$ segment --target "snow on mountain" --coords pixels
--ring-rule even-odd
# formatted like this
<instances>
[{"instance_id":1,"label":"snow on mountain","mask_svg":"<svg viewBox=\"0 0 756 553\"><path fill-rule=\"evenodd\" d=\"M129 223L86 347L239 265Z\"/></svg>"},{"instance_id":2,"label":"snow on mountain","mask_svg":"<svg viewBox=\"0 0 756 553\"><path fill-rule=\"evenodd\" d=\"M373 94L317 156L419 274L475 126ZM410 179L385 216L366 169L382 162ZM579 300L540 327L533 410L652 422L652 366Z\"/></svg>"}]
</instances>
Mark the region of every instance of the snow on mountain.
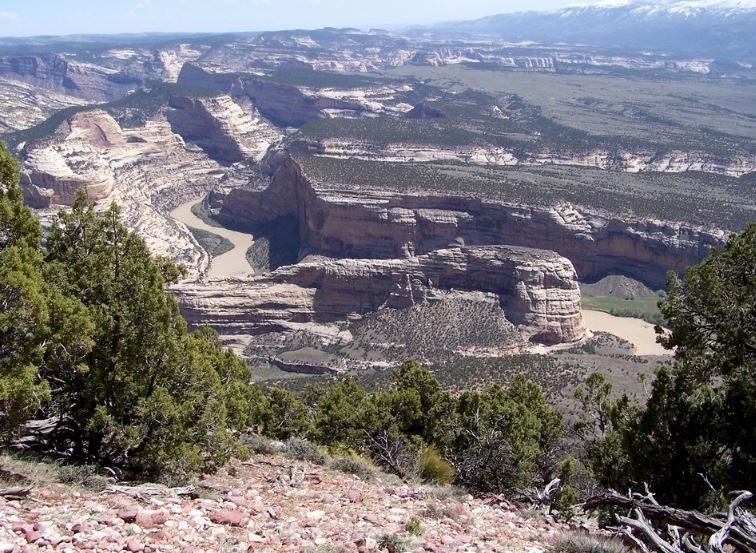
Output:
<instances>
[{"instance_id":1,"label":"snow on mountain","mask_svg":"<svg viewBox=\"0 0 756 553\"><path fill-rule=\"evenodd\" d=\"M625 0L601 0L551 11L510 13L491 16L476 20L445 24L435 29L454 32L497 35L511 41L531 40L546 44L559 42L593 46L708 57L726 61L756 60L756 0L671 0L667 1Z\"/></svg>"}]
</instances>

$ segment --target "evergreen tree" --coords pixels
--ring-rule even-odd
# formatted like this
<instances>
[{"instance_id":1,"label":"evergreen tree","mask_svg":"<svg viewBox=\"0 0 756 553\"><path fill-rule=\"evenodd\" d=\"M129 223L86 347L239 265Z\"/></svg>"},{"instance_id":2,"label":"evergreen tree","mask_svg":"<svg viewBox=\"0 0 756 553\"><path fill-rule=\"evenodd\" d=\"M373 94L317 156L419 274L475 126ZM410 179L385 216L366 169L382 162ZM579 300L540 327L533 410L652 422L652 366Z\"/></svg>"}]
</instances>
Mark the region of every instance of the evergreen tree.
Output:
<instances>
[{"instance_id":1,"label":"evergreen tree","mask_svg":"<svg viewBox=\"0 0 756 553\"><path fill-rule=\"evenodd\" d=\"M669 325L669 334L662 333L662 344L675 349L674 363L657 374L647 407L628 434L628 450L636 478L647 480L662 500L683 507L704 507L706 502L716 502L721 491L756 488L756 224L752 224L741 234L733 237L723 250L713 252L700 264L690 269L682 281L673 274L669 279L667 297L661 302L661 310Z\"/></svg>"},{"instance_id":2,"label":"evergreen tree","mask_svg":"<svg viewBox=\"0 0 756 553\"><path fill-rule=\"evenodd\" d=\"M41 237L41 227L33 214L23 203L23 197L18 181L18 165L0 144L0 242L0 432L6 441L16 435L22 423L45 404L57 392L60 381L49 378L51 372L78 371L85 355L90 351L92 344L90 336L93 326L83 305L74 299L68 297L46 279L46 270L39 245Z\"/></svg>"},{"instance_id":3,"label":"evergreen tree","mask_svg":"<svg viewBox=\"0 0 756 553\"><path fill-rule=\"evenodd\" d=\"M60 383L53 398L66 398L53 403L69 432L56 434L63 446L70 446L77 458L146 473L170 472L178 476L197 470L213 470L236 449L231 432L247 425L251 408L243 403L249 396L249 368L224 349L213 332L206 328L189 335L175 299L163 287L178 278L182 271L165 258L153 257L142 239L122 225L118 208L114 204L99 216L83 194L78 194L70 212L60 214L52 227L48 240L47 262L50 281L87 307L93 323L93 346L83 362L84 371L48 371L47 378Z\"/></svg>"},{"instance_id":4,"label":"evergreen tree","mask_svg":"<svg viewBox=\"0 0 756 553\"><path fill-rule=\"evenodd\" d=\"M347 377L329 388L317 405L315 412L313 433L314 437L318 442L328 445L340 444L352 448L358 448L364 436L365 422L368 394L352 377Z\"/></svg>"},{"instance_id":5,"label":"evergreen tree","mask_svg":"<svg viewBox=\"0 0 756 553\"><path fill-rule=\"evenodd\" d=\"M674 351L674 362L658 370L646 406L633 406L624 398L614 401L609 399L611 387L600 375L593 375L578 394L589 417L576 427L586 440L587 463L603 486L621 489L648 484L660 501L684 508L717 509L723 506L725 491L756 488L756 224L751 224L742 234L732 237L723 250L714 252L698 265L690 268L683 280L670 274L667 295L659 305L670 330L657 329L662 343Z\"/></svg>"},{"instance_id":6,"label":"evergreen tree","mask_svg":"<svg viewBox=\"0 0 756 553\"><path fill-rule=\"evenodd\" d=\"M506 390L498 386L491 386L479 391L465 392L457 399L456 427L450 440L449 453L461 483L482 491L499 493L532 485L536 481L545 479L546 475L538 475L539 465L546 465L544 456L550 456L563 431L561 416L547 403L541 387L519 374Z\"/></svg>"}]
</instances>

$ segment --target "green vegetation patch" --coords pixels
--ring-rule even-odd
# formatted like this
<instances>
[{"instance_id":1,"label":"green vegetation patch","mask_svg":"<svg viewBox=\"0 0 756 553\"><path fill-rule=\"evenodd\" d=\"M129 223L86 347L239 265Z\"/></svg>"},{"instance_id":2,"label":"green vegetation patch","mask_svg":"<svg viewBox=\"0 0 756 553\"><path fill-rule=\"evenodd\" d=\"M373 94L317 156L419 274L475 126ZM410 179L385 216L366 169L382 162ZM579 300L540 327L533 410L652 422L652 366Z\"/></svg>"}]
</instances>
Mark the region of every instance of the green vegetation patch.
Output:
<instances>
[{"instance_id":1,"label":"green vegetation patch","mask_svg":"<svg viewBox=\"0 0 756 553\"><path fill-rule=\"evenodd\" d=\"M751 177L736 178L706 173L630 173L572 166L537 166L523 167L485 166L459 162L405 163L376 160L340 159L297 153L295 157L309 178L323 187L374 188L409 194L430 193L447 194L540 206L555 206L566 202L626 217L649 218L736 230L742 229L756 217L756 190Z\"/></svg>"},{"instance_id":2,"label":"green vegetation patch","mask_svg":"<svg viewBox=\"0 0 756 553\"><path fill-rule=\"evenodd\" d=\"M582 304L584 309L602 311L618 317L630 317L642 319L650 323L664 325L664 320L657 304L662 297L657 295L635 298L625 298L613 296L592 296L583 294L582 299Z\"/></svg>"},{"instance_id":3,"label":"green vegetation patch","mask_svg":"<svg viewBox=\"0 0 756 553\"><path fill-rule=\"evenodd\" d=\"M219 256L232 250L234 246L232 242L226 238L208 231L192 227L188 227L189 230L205 251L213 258Z\"/></svg>"},{"instance_id":4,"label":"green vegetation patch","mask_svg":"<svg viewBox=\"0 0 756 553\"><path fill-rule=\"evenodd\" d=\"M614 316L639 318L651 323L663 325L664 321L657 303L665 296L662 291L655 292L636 280L619 275L610 275L595 283L584 283L580 284L583 308L606 312Z\"/></svg>"},{"instance_id":5,"label":"green vegetation patch","mask_svg":"<svg viewBox=\"0 0 756 553\"><path fill-rule=\"evenodd\" d=\"M203 201L196 204L191 207L191 212L197 217L201 220L207 225L219 228L223 228L223 225L221 224L212 217L212 215L207 208L204 201Z\"/></svg>"}]
</instances>

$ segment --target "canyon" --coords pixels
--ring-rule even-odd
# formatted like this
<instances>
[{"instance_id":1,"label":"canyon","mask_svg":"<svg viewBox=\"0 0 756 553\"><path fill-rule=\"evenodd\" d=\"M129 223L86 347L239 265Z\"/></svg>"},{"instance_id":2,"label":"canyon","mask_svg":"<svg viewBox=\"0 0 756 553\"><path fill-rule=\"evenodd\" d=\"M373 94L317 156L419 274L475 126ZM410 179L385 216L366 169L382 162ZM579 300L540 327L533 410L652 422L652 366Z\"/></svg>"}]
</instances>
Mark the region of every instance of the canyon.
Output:
<instances>
[{"instance_id":1,"label":"canyon","mask_svg":"<svg viewBox=\"0 0 756 553\"><path fill-rule=\"evenodd\" d=\"M600 97L625 85L615 69L708 75L696 60L664 63L648 58L642 63L602 53L520 44L452 45L433 39L369 32L324 30L228 37L210 44L206 37L176 37L154 48L142 43L110 45L83 62L78 53L4 57L0 61L0 101L9 108L1 122L8 130L3 136L22 163L21 179L26 201L47 220L82 189L100 208L116 200L127 225L144 237L151 249L186 266L186 277L172 288L190 325L209 324L241 354L284 370L316 373L378 367L412 355L428 360L445 348L462 358L494 358L536 348L575 347L616 321L589 314L584 321L579 284L621 274L656 290L663 289L669 272L682 274L755 216L756 198L751 180L756 170L756 130L740 90L728 83L689 89L683 80L648 80L645 88L617 104ZM701 118L691 116L669 126L662 116L664 94L677 97L716 131L707 143L695 139ZM605 76L592 96L576 88L576 67L590 67ZM556 102L529 90L533 79L519 70L552 74ZM197 232L231 241L232 250L214 257ZM600 119L623 122L600 137L589 134ZM658 348L631 332L641 356L661 353ZM742 125L730 126L731 110L740 110ZM488 78L499 73L509 75L507 82ZM13 90L29 90L16 101ZM728 110L718 106L733 97Z\"/></svg>"}]
</instances>

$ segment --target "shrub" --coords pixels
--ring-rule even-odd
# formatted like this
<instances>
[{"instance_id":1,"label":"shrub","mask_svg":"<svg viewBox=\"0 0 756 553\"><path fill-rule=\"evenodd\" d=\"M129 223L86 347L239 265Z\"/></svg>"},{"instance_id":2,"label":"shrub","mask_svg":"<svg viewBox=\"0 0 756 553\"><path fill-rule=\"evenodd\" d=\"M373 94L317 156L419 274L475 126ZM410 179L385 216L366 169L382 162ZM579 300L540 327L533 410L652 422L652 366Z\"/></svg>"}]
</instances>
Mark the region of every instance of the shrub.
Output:
<instances>
[{"instance_id":1,"label":"shrub","mask_svg":"<svg viewBox=\"0 0 756 553\"><path fill-rule=\"evenodd\" d=\"M578 466L578 462L574 457L568 456L560 465L558 472L561 484L557 496L551 506L552 512L558 520L565 521L570 521L575 515L575 507L580 501L580 494L573 484Z\"/></svg>"},{"instance_id":2,"label":"shrub","mask_svg":"<svg viewBox=\"0 0 756 553\"><path fill-rule=\"evenodd\" d=\"M424 518L435 519L442 519L446 518L454 520L458 517L457 513L451 508L446 506L442 506L435 504L428 504L423 510L422 514Z\"/></svg>"},{"instance_id":3,"label":"shrub","mask_svg":"<svg viewBox=\"0 0 756 553\"><path fill-rule=\"evenodd\" d=\"M348 549L342 547L329 545L321 546L315 550L313 550L313 553L348 553Z\"/></svg>"},{"instance_id":4,"label":"shrub","mask_svg":"<svg viewBox=\"0 0 756 553\"><path fill-rule=\"evenodd\" d=\"M58 470L57 478L60 482L88 488L97 491L102 491L108 486L108 478L98 472L97 467L92 465L61 465Z\"/></svg>"},{"instance_id":5,"label":"shrub","mask_svg":"<svg viewBox=\"0 0 756 553\"><path fill-rule=\"evenodd\" d=\"M295 397L293 393L283 388L272 388L267 393L267 407L266 412L260 415L263 419L263 433L276 439L285 440L294 436L306 435L310 428L310 414L306 405Z\"/></svg>"},{"instance_id":6,"label":"shrub","mask_svg":"<svg viewBox=\"0 0 756 553\"><path fill-rule=\"evenodd\" d=\"M283 443L258 434L244 434L240 439L243 445L246 446L251 453L267 455L271 455L280 452L284 447Z\"/></svg>"},{"instance_id":7,"label":"shrub","mask_svg":"<svg viewBox=\"0 0 756 553\"><path fill-rule=\"evenodd\" d=\"M455 475L454 467L443 458L435 447L430 446L423 449L418 456L416 464L417 472L418 476L424 481L428 483L446 485L450 484L454 481Z\"/></svg>"},{"instance_id":8,"label":"shrub","mask_svg":"<svg viewBox=\"0 0 756 553\"><path fill-rule=\"evenodd\" d=\"M405 524L405 531L410 534L414 536L421 536L425 531L419 519L415 517L410 518Z\"/></svg>"},{"instance_id":9,"label":"shrub","mask_svg":"<svg viewBox=\"0 0 756 553\"><path fill-rule=\"evenodd\" d=\"M329 465L332 469L356 476L363 480L371 480L375 475L375 467L371 462L363 458L356 456L352 456L350 457L342 457L334 458Z\"/></svg>"},{"instance_id":10,"label":"shrub","mask_svg":"<svg viewBox=\"0 0 756 553\"><path fill-rule=\"evenodd\" d=\"M407 550L407 546L405 541L401 537L396 534L383 534L378 541L379 548L385 549L390 553L405 553Z\"/></svg>"},{"instance_id":11,"label":"shrub","mask_svg":"<svg viewBox=\"0 0 756 553\"><path fill-rule=\"evenodd\" d=\"M327 458L320 450L317 445L307 440L299 438L291 438L285 442L283 451L286 456L294 459L308 461L320 465L325 465Z\"/></svg>"}]
</instances>

